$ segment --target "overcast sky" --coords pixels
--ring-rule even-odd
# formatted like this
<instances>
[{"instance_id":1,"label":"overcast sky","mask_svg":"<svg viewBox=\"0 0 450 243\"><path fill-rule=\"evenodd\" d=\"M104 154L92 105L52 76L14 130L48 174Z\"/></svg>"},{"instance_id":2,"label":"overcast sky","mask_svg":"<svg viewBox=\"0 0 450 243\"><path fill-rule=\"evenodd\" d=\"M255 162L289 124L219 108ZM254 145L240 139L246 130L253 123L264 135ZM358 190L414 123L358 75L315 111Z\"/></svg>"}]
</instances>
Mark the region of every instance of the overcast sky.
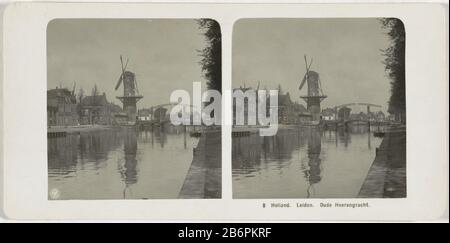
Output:
<instances>
[{"instance_id":1,"label":"overcast sky","mask_svg":"<svg viewBox=\"0 0 450 243\"><path fill-rule=\"evenodd\" d=\"M340 104L358 102L365 102L378 104L383 106L382 110L386 111L388 99L390 95L390 82L386 75L382 62L383 58L380 51L388 46L388 40L378 20L371 19L247 19L238 21L234 26L233 37L233 88L245 84L256 88L258 81L261 81L261 87L276 88L280 84L285 91L289 91L292 99L300 102L299 95L306 95L306 89L297 90L305 72L304 54L314 60L311 69L319 73L324 93L329 97L322 102L322 108L330 107ZM365 107L359 110L365 111Z\"/></svg>"},{"instance_id":2,"label":"overcast sky","mask_svg":"<svg viewBox=\"0 0 450 243\"><path fill-rule=\"evenodd\" d=\"M156 104L168 103L172 91L176 89L183 89L192 92L192 82L201 80L203 88L205 88L205 81L201 74L200 59L197 50L203 49L205 45L205 40L195 20L55 20L48 24L47 32L48 38L48 89L62 86L71 89L75 81L77 85L77 92L81 86L86 95L90 95L92 89L96 83L100 92L106 92L108 100L118 104L122 104L115 97L123 94L123 86L116 92L114 88L121 72L121 68L119 56L130 59L127 70L135 72L137 79L139 91L144 97L138 104L138 108L149 107Z\"/></svg>"}]
</instances>

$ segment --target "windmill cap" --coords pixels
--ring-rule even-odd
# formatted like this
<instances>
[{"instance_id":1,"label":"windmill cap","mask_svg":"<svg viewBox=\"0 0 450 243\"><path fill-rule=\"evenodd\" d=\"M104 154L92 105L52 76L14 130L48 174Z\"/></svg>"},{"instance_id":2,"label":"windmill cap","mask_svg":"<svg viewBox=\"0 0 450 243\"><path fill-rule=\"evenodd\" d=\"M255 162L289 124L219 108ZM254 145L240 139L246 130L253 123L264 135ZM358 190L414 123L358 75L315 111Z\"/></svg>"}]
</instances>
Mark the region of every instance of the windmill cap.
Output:
<instances>
[{"instance_id":1,"label":"windmill cap","mask_svg":"<svg viewBox=\"0 0 450 243\"><path fill-rule=\"evenodd\" d=\"M133 72L129 71L125 71L124 74L124 75L129 76L134 76L135 74Z\"/></svg>"},{"instance_id":2,"label":"windmill cap","mask_svg":"<svg viewBox=\"0 0 450 243\"><path fill-rule=\"evenodd\" d=\"M315 71L310 70L309 72L308 70L308 76L319 76L319 73Z\"/></svg>"}]
</instances>

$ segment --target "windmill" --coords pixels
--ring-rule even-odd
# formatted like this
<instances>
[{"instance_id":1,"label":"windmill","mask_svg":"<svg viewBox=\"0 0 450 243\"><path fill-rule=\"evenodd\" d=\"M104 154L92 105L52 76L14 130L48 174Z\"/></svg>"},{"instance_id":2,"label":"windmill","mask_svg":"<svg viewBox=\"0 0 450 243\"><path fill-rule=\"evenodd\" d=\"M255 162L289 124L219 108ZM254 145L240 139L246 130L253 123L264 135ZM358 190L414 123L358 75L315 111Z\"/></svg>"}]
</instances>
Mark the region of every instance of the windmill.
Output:
<instances>
[{"instance_id":1,"label":"windmill","mask_svg":"<svg viewBox=\"0 0 450 243\"><path fill-rule=\"evenodd\" d=\"M143 98L143 96L139 95L137 83L136 78L134 73L126 70L128 63L128 58L124 67L123 59L120 55L121 69L121 73L119 77L118 81L115 87L117 91L123 82L123 91L124 89L123 96L116 97L123 103L123 109L126 113L128 117L128 123L135 124L137 111L136 105L139 100Z\"/></svg>"},{"instance_id":2,"label":"windmill","mask_svg":"<svg viewBox=\"0 0 450 243\"><path fill-rule=\"evenodd\" d=\"M314 121L320 120L320 114L321 110L320 106L320 102L328 96L323 94L322 87L320 80L319 74L316 72L311 70L312 60L308 63L306 55L304 56L306 71L299 87L301 91L304 86L306 82L307 86L307 96L299 96L306 101L308 110L311 114Z\"/></svg>"}]
</instances>

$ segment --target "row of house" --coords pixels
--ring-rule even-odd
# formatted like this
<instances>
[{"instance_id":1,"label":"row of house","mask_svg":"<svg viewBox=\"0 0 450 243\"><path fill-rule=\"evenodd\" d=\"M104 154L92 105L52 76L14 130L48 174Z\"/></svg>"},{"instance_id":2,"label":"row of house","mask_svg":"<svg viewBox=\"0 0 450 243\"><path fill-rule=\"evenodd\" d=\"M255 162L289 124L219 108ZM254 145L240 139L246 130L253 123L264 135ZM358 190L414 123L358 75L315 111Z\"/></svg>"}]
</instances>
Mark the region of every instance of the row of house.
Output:
<instances>
[{"instance_id":1,"label":"row of house","mask_svg":"<svg viewBox=\"0 0 450 243\"><path fill-rule=\"evenodd\" d=\"M278 124L297 124L312 121L312 114L301 104L291 99L289 92L283 93L280 86L278 92ZM371 112L368 114L363 112L357 113L351 113L351 109L347 107L343 107L337 110L333 108L327 108L322 110L320 116L321 120L329 121L340 120L355 120L384 121L389 118L381 111L375 112ZM248 124L248 100L244 99L244 124ZM236 113L243 110L237 111L236 100L233 98L233 110L234 124L236 124ZM233 90L233 91L240 90L244 93L253 89L249 87L241 87ZM269 100L266 101L268 113L270 109L269 104Z\"/></svg>"},{"instance_id":2,"label":"row of house","mask_svg":"<svg viewBox=\"0 0 450 243\"><path fill-rule=\"evenodd\" d=\"M304 121L311 121L312 117L305 107L297 102L292 101L289 92L283 93L280 87L278 95L278 104L277 108L278 112L278 124L296 124L300 123ZM244 105L243 109L244 117L244 124L248 124L248 117L249 109L256 109L254 114L258 114L257 106L253 108L248 106L248 99L244 99ZM241 108L236 106L236 99L233 99L233 123L236 124L236 115L238 112L242 112ZM270 101L271 97L268 95L266 102L266 114L270 113ZM233 91L240 90L244 93L253 88L245 87L241 87L233 90ZM259 90L254 90L256 94ZM258 101L255 102L258 103Z\"/></svg>"},{"instance_id":3,"label":"row of house","mask_svg":"<svg viewBox=\"0 0 450 243\"><path fill-rule=\"evenodd\" d=\"M126 114L123 113L121 107L108 101L104 92L102 95L95 95L82 97L78 101L73 91L72 92L65 88L59 88L58 87L47 91L47 120L48 126L64 126L87 125L92 125L96 124L101 125L111 125L120 124L126 122L127 118Z\"/></svg>"},{"instance_id":4,"label":"row of house","mask_svg":"<svg viewBox=\"0 0 450 243\"><path fill-rule=\"evenodd\" d=\"M107 101L106 94L81 97L78 103L74 92L64 88L56 88L47 91L47 121L49 126L63 126L86 125L90 124L109 125L123 124L127 122L127 115L123 113L121 107ZM297 124L302 122L311 120L311 115L303 105L292 101L289 92L283 94L280 89L278 95L278 124ZM359 120L382 121L388 119L382 111L374 112L367 114L363 112L357 113L351 113L351 109L347 107L342 107L337 111L332 108L323 109L321 113L321 119L330 121L337 120ZM161 107L154 109L152 108L139 110L137 119L142 121L159 120L165 118L167 109ZM244 103L245 124L248 124L248 104L246 99ZM234 102L233 116L235 120L236 117L236 104ZM267 113L270 109L270 103L267 99ZM244 92L250 89L241 87L240 89Z\"/></svg>"},{"instance_id":5,"label":"row of house","mask_svg":"<svg viewBox=\"0 0 450 243\"><path fill-rule=\"evenodd\" d=\"M163 107L159 107L153 108L147 108L139 109L138 112L138 120L141 121L162 121L167 120L169 119L168 109L167 109Z\"/></svg>"},{"instance_id":6,"label":"row of house","mask_svg":"<svg viewBox=\"0 0 450 243\"><path fill-rule=\"evenodd\" d=\"M351 113L351 109L347 107L341 107L336 114L336 110L332 108L327 108L322 110L321 115L323 120L331 121L338 120L359 120L368 121L366 120L373 121L385 121L387 118L385 114L381 111L375 112L371 112L368 114L363 112L357 113Z\"/></svg>"}]
</instances>

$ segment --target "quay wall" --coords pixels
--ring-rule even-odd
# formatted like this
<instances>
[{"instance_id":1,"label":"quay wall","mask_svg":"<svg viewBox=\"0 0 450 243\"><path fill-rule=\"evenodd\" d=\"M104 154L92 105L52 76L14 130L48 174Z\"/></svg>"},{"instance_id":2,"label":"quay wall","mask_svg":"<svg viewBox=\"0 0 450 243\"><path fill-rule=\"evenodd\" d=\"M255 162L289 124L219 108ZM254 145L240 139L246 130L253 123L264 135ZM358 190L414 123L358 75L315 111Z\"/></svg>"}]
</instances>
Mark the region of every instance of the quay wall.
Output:
<instances>
[{"instance_id":1,"label":"quay wall","mask_svg":"<svg viewBox=\"0 0 450 243\"><path fill-rule=\"evenodd\" d=\"M380 146L377 150L376 157L360 190L358 197L361 198L405 198L407 194L406 181L406 130L401 128L393 128L386 133Z\"/></svg>"},{"instance_id":2,"label":"quay wall","mask_svg":"<svg viewBox=\"0 0 450 243\"><path fill-rule=\"evenodd\" d=\"M189 199L208 198L221 198L221 180L222 176L221 167L221 130L217 131L207 131L203 133L196 148L193 150L193 159L179 194L179 198Z\"/></svg>"}]
</instances>

